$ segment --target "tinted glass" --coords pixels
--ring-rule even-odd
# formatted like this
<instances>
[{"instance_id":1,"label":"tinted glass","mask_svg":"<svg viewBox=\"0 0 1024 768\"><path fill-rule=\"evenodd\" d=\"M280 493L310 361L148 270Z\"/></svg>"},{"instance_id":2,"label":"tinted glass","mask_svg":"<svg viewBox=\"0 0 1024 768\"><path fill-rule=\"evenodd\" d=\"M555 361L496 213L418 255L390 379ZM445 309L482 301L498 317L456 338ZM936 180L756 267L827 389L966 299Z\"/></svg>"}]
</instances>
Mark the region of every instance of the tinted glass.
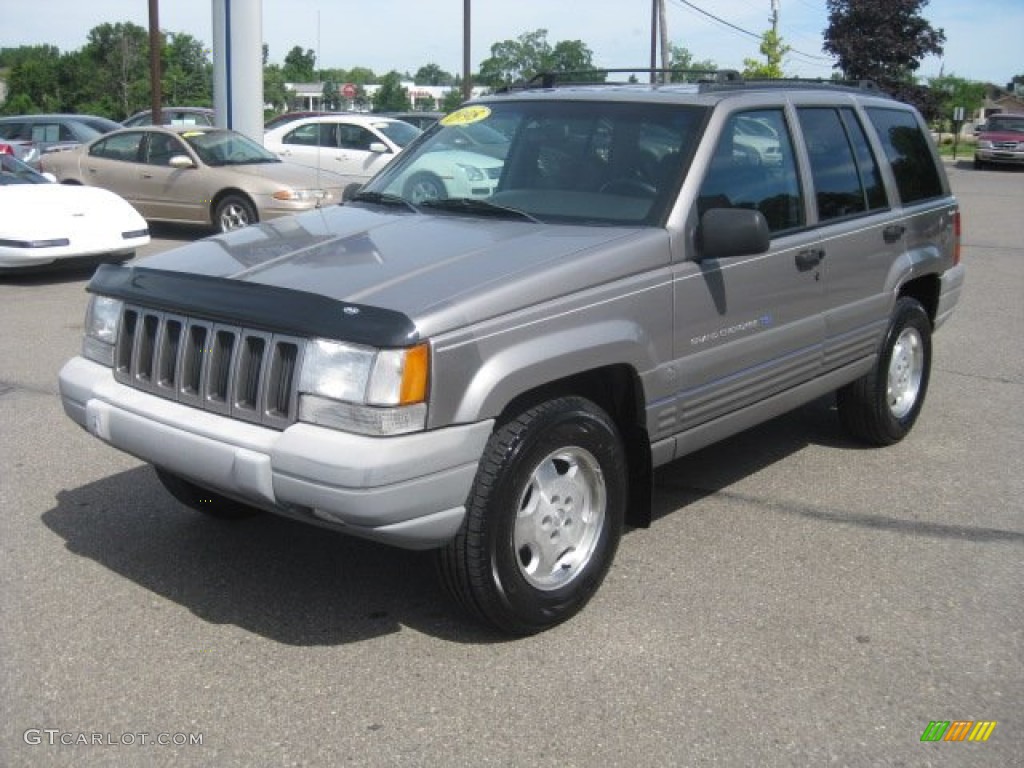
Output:
<instances>
[{"instance_id":1,"label":"tinted glass","mask_svg":"<svg viewBox=\"0 0 1024 768\"><path fill-rule=\"evenodd\" d=\"M306 146L337 147L336 132L336 126L331 123L309 123L297 127L282 138L282 144Z\"/></svg>"},{"instance_id":2,"label":"tinted glass","mask_svg":"<svg viewBox=\"0 0 1024 768\"><path fill-rule=\"evenodd\" d=\"M391 122L374 123L374 128L384 135L395 144L400 147L404 147L419 135L422 131L418 128L408 123L398 120Z\"/></svg>"},{"instance_id":3,"label":"tinted glass","mask_svg":"<svg viewBox=\"0 0 1024 768\"><path fill-rule=\"evenodd\" d=\"M943 186L927 139L913 114L903 110L870 108L868 114L879 136L894 173L900 197L904 204L942 196Z\"/></svg>"},{"instance_id":4,"label":"tinted glass","mask_svg":"<svg viewBox=\"0 0 1024 768\"><path fill-rule=\"evenodd\" d=\"M206 129L198 128L194 130L187 130L178 134L196 153L205 164L212 166L239 165L262 163L279 163L280 159L244 135L230 130Z\"/></svg>"},{"instance_id":5,"label":"tinted glass","mask_svg":"<svg viewBox=\"0 0 1024 768\"><path fill-rule=\"evenodd\" d=\"M760 211L765 217L771 232L776 234L804 226L804 209L790 134L782 110L775 109L746 112L731 116L724 126L709 169L698 195L698 210L701 214L712 208L747 208Z\"/></svg>"},{"instance_id":6,"label":"tinted glass","mask_svg":"<svg viewBox=\"0 0 1024 768\"><path fill-rule=\"evenodd\" d=\"M800 108L798 113L810 160L819 217L823 221L846 217L887 207L887 203L879 169L857 116L852 109L812 108Z\"/></svg>"},{"instance_id":7,"label":"tinted glass","mask_svg":"<svg viewBox=\"0 0 1024 768\"><path fill-rule=\"evenodd\" d=\"M108 137L92 145L89 150L89 155L107 159L131 162L139 162L139 149L143 136L142 132L127 132Z\"/></svg>"},{"instance_id":8,"label":"tinted glass","mask_svg":"<svg viewBox=\"0 0 1024 768\"><path fill-rule=\"evenodd\" d=\"M19 184L47 184L52 182L33 170L28 166L7 154L0 154L0 186Z\"/></svg>"}]
</instances>

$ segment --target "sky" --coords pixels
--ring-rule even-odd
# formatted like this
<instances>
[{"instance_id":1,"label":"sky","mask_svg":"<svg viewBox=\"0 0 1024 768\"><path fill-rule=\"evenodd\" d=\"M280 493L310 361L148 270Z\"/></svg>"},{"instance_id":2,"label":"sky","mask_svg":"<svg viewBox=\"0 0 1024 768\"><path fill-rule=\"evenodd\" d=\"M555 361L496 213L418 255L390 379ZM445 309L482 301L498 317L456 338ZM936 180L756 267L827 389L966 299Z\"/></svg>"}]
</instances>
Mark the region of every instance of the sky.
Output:
<instances>
[{"instance_id":1,"label":"sky","mask_svg":"<svg viewBox=\"0 0 1024 768\"><path fill-rule=\"evenodd\" d=\"M412 73L429 62L458 75L461 71L464 0L235 0L236 7L243 3L262 4L264 42L268 43L271 63L283 63L284 55L295 45L316 51L319 68L367 67L381 74L393 70ZM595 65L606 67L642 66L649 64L651 0L471 0L471 60L474 71L489 54L492 44L545 28L549 44L580 39L592 50ZM1015 75L1024 73L1024 48L1020 45L1024 28L1024 0L931 0L922 13L933 27L945 30L945 55L926 59L917 74L925 78L943 74L1004 85ZM670 42L687 48L697 61L712 60L720 67L742 69L744 58L759 58L757 37L769 28L772 0L666 0ZM105 22L130 21L148 29L148 0L36 0L30 11L1 13L0 47L51 44L66 52L84 46L89 30ZM832 62L822 51L822 32L828 24L825 0L779 0L779 30L784 42L794 49L783 65L786 75L827 78L833 73ZM209 45L212 38L212 0L159 0L159 22L163 31L189 34ZM694 6L718 17L733 28L701 14ZM0 6L23 6L15 0L0 0Z\"/></svg>"}]
</instances>

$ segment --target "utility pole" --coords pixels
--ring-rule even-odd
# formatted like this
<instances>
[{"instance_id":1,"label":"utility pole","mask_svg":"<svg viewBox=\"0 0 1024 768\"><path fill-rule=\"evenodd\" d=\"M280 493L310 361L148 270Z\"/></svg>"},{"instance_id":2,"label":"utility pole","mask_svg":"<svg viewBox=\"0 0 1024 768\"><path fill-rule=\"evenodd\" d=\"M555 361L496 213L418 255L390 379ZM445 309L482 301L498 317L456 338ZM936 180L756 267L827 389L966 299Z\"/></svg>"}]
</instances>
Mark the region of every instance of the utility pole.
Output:
<instances>
[{"instance_id":1,"label":"utility pole","mask_svg":"<svg viewBox=\"0 0 1024 768\"><path fill-rule=\"evenodd\" d=\"M661 54L661 67L666 70L670 68L671 56L669 49L668 33L667 26L665 0L658 0L659 10L659 23ZM667 73L663 73L662 82L668 82L669 78Z\"/></svg>"},{"instance_id":2,"label":"utility pole","mask_svg":"<svg viewBox=\"0 0 1024 768\"><path fill-rule=\"evenodd\" d=\"M160 56L161 52L162 42L159 26L159 0L149 0L149 33L150 55L150 69L152 124L157 125L162 124L161 60Z\"/></svg>"},{"instance_id":3,"label":"utility pole","mask_svg":"<svg viewBox=\"0 0 1024 768\"><path fill-rule=\"evenodd\" d=\"M464 0L463 49L463 79L462 86L463 100L470 100L472 92L470 42L471 40L471 0Z\"/></svg>"},{"instance_id":4,"label":"utility pole","mask_svg":"<svg viewBox=\"0 0 1024 768\"><path fill-rule=\"evenodd\" d=\"M778 29L780 5L780 0L771 0L772 15L771 20L773 36L777 37L778 33Z\"/></svg>"}]
</instances>

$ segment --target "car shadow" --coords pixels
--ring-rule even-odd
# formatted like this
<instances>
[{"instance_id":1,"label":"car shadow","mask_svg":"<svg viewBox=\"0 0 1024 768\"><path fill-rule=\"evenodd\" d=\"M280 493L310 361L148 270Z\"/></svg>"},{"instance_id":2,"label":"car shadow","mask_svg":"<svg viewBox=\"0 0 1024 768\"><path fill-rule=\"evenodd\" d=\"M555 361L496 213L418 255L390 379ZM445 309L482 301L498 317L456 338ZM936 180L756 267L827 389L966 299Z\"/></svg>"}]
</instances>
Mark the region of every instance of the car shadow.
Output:
<instances>
[{"instance_id":1,"label":"car shadow","mask_svg":"<svg viewBox=\"0 0 1024 768\"><path fill-rule=\"evenodd\" d=\"M652 515L654 521L679 509L721 491L742 479L780 461L811 445L848 450L866 450L867 446L848 437L841 427L836 410L834 395L829 394L792 411L655 469Z\"/></svg>"},{"instance_id":2,"label":"car shadow","mask_svg":"<svg viewBox=\"0 0 1024 768\"><path fill-rule=\"evenodd\" d=\"M232 624L279 643L303 646L349 644L391 634L405 626L448 641L471 644L507 641L465 616L440 588L430 553L400 550L269 514L229 522L205 516L176 503L163 489L151 467L144 466L57 494L57 505L42 515L44 525L63 539L69 552L90 559L152 592L185 607L202 620L216 624Z\"/></svg>"}]
</instances>

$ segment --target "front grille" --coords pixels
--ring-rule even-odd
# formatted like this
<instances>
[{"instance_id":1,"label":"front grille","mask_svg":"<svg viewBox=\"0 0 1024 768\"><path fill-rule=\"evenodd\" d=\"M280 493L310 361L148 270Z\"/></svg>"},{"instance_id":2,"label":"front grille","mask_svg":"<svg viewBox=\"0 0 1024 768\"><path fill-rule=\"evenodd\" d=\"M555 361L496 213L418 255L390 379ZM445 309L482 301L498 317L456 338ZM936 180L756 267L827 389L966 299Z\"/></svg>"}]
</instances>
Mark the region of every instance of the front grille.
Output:
<instances>
[{"instance_id":1,"label":"front grille","mask_svg":"<svg viewBox=\"0 0 1024 768\"><path fill-rule=\"evenodd\" d=\"M115 353L114 376L121 383L189 406L278 429L284 429L297 420L297 375L304 343L302 339L128 305L123 310Z\"/></svg>"}]
</instances>

